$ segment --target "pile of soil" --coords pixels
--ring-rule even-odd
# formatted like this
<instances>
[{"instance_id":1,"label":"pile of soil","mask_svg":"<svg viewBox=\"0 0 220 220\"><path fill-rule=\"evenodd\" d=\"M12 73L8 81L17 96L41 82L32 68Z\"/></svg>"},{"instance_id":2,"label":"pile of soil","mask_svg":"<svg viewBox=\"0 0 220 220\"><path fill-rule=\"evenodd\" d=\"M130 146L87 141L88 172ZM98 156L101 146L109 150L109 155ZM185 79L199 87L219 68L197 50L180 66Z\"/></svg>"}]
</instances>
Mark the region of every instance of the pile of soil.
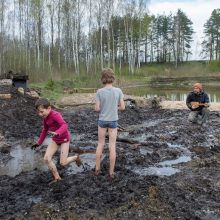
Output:
<instances>
[{"instance_id":1,"label":"pile of soil","mask_svg":"<svg viewBox=\"0 0 220 220\"><path fill-rule=\"evenodd\" d=\"M68 167L59 170L63 180L50 186L48 184L52 177L49 171L43 171L36 169L26 172L22 172L14 177L4 175L0 176L0 219L108 219L213 219L220 219L220 151L219 147L220 119L218 112L211 112L207 127L201 127L188 123L187 118L189 111L185 109L181 110L167 109L156 109L131 106L119 114L119 120L120 130L118 135L117 146L116 179L109 180L108 171L109 161L107 144L104 151L105 156L102 162L102 172L100 176L94 176L91 168L74 174L68 171ZM37 115L34 108L35 99L16 94L11 99L0 103L0 133L4 136L5 140L11 143L26 139L31 139L40 133L42 121ZM70 155L76 152L85 153L90 152L94 153L97 145L97 124L98 114L94 112L92 108L67 108L60 110L68 124L71 134L71 142ZM157 170L168 168L179 171L169 175L146 172L151 166ZM169 161L180 161L169 166ZM180 158L191 158L181 162Z\"/></svg>"},{"instance_id":2,"label":"pile of soil","mask_svg":"<svg viewBox=\"0 0 220 220\"><path fill-rule=\"evenodd\" d=\"M32 97L28 95L25 93L24 95L20 93L15 89L13 90L12 88L11 93L11 98L9 99L3 100L5 99L0 100L0 118L1 122L0 126L0 130L5 137L8 138L22 138L33 137L34 135L39 129L42 123L36 113L36 111L34 103L36 102L37 98Z\"/></svg>"}]
</instances>

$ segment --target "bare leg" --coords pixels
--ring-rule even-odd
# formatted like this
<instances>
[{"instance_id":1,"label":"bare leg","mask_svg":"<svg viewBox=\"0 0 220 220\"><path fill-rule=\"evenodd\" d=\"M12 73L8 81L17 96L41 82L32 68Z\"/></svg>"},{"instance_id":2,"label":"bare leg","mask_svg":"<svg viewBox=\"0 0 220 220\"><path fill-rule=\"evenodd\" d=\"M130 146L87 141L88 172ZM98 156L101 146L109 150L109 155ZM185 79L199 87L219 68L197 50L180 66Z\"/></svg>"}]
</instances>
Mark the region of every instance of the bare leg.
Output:
<instances>
[{"instance_id":1,"label":"bare leg","mask_svg":"<svg viewBox=\"0 0 220 220\"><path fill-rule=\"evenodd\" d=\"M96 151L96 171L100 171L101 158L105 143L105 135L107 130L106 128L102 128L98 126L98 145Z\"/></svg>"},{"instance_id":2,"label":"bare leg","mask_svg":"<svg viewBox=\"0 0 220 220\"><path fill-rule=\"evenodd\" d=\"M109 146L110 162L110 167L109 172L110 176L114 175L114 171L116 158L116 144L117 132L117 128L114 129L110 128L108 129L109 135Z\"/></svg>"},{"instance_id":3,"label":"bare leg","mask_svg":"<svg viewBox=\"0 0 220 220\"><path fill-rule=\"evenodd\" d=\"M51 141L48 146L46 150L46 152L44 156L44 161L47 163L48 167L52 173L54 177L55 180L60 180L61 178L53 161L52 160L53 155L55 154L58 149L58 145L53 141L51 139Z\"/></svg>"},{"instance_id":4,"label":"bare leg","mask_svg":"<svg viewBox=\"0 0 220 220\"><path fill-rule=\"evenodd\" d=\"M69 142L61 144L60 160L60 164L63 166L64 166L76 160L77 158L77 156L74 156L68 157L69 149Z\"/></svg>"}]
</instances>

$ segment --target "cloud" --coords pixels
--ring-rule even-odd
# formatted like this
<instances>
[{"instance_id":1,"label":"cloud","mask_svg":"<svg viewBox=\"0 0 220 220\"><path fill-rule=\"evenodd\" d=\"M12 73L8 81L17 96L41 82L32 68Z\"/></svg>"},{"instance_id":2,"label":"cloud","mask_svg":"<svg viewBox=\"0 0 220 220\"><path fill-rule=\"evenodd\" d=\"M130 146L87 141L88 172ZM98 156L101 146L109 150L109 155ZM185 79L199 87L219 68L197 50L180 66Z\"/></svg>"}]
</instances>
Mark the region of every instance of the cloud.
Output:
<instances>
[{"instance_id":1,"label":"cloud","mask_svg":"<svg viewBox=\"0 0 220 220\"><path fill-rule=\"evenodd\" d=\"M152 15L159 15L163 14L168 15L171 13L174 15L178 11L176 10L181 9L193 23L193 28L196 33L193 35L194 42L192 46L193 48L193 55L192 59L199 59L199 54L201 50L200 42L201 43L202 42L203 32L203 27L206 22L210 17L213 10L218 8L220 7L216 7L219 5L219 0L150 0L148 5L149 13Z\"/></svg>"}]
</instances>

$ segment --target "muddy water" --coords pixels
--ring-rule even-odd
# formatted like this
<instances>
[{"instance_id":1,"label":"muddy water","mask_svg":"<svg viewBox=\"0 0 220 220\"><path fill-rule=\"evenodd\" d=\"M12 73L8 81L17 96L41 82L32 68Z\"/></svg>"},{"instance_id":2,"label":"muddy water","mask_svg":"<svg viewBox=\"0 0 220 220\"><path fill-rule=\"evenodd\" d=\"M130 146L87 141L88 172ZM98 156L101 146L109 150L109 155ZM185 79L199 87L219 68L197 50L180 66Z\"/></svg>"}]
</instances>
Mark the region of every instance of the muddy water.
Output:
<instances>
[{"instance_id":1,"label":"muddy water","mask_svg":"<svg viewBox=\"0 0 220 220\"><path fill-rule=\"evenodd\" d=\"M128 88L124 88L123 91L127 94L142 96L145 96L149 98L152 97L156 96L160 97L164 97L168 100L175 101L185 101L188 93L189 93L190 89L191 89L190 86L185 87L177 86L164 86L160 85L156 87L142 86L140 86ZM215 85L214 86L208 85L204 87L209 96L211 102L220 102L220 96L219 87Z\"/></svg>"},{"instance_id":2,"label":"muddy water","mask_svg":"<svg viewBox=\"0 0 220 220\"><path fill-rule=\"evenodd\" d=\"M26 172L31 171L35 169L42 171L47 171L48 169L43 160L43 151L37 151L30 149L32 148L24 147L21 145L16 145L11 148L10 155L12 158L5 164L0 164L0 175L7 175L11 177L14 177L22 172ZM172 175L180 171L180 170L172 167L172 165L176 165L181 163L190 161L191 157L186 155L192 154L188 150L180 145L176 145L169 143L166 144L171 148L177 148L182 149L182 154L177 159L171 160L165 160L147 168L139 168L131 167L133 168L126 167L129 169L138 174L143 175L155 175L164 176L162 175L168 176ZM83 162L83 166L77 167L74 162L68 166L67 171L68 175L79 173L87 170L91 170L95 168L95 153L84 153L80 155ZM145 156L153 153L153 149L148 149L141 147L139 153ZM133 140L144 141L147 137L144 133L139 138L138 136ZM124 137L128 135L128 132L124 132L124 133L118 136ZM44 145L49 143L50 139L48 138L44 141ZM146 126L146 123L138 126L132 126L136 128L139 127ZM57 164L59 160L58 156L53 160ZM104 153L101 159L102 161L105 157ZM76 136L75 139L81 139ZM149 123L148 126L152 125L152 123ZM90 147L84 147L88 149Z\"/></svg>"},{"instance_id":3,"label":"muddy water","mask_svg":"<svg viewBox=\"0 0 220 220\"><path fill-rule=\"evenodd\" d=\"M29 148L22 147L21 145L16 145L11 148L10 156L13 157L5 164L0 164L0 175L7 175L11 177L14 177L22 172L26 172L31 171L35 169L39 169L39 170L43 171L47 170L47 168L44 164L42 155Z\"/></svg>"},{"instance_id":4,"label":"muddy water","mask_svg":"<svg viewBox=\"0 0 220 220\"><path fill-rule=\"evenodd\" d=\"M24 146L24 141L20 142L16 142L16 145L12 145L10 151L10 158L7 163L0 162L0 176L6 175L12 177L16 177L14 176L21 174L19 173L31 171L36 169L40 171L48 171L48 168L44 162L43 158L46 148L49 143L51 139L48 136L45 140L41 149L37 151L30 148L30 146ZM75 163L72 163L68 166L67 171L68 175L84 172L85 171L94 169L95 165L95 153L82 153L80 156L83 161L83 166L77 167ZM81 139L83 138L83 135L74 135L74 141L79 144ZM55 154L54 160L53 158L55 164L59 164L59 158L60 150ZM93 147L89 146L84 146L84 152L89 151L88 149L93 149L93 152L95 152ZM104 153L101 159L102 161L105 157ZM95 140L95 145L97 142Z\"/></svg>"},{"instance_id":5,"label":"muddy water","mask_svg":"<svg viewBox=\"0 0 220 220\"><path fill-rule=\"evenodd\" d=\"M95 153L83 153L85 154L81 154L80 156L83 162L83 165L79 167L78 167L73 163L69 165L67 169L67 173L68 175L80 173L81 172L90 171L95 168ZM101 159L102 162L105 157L105 155L103 155Z\"/></svg>"},{"instance_id":6,"label":"muddy water","mask_svg":"<svg viewBox=\"0 0 220 220\"><path fill-rule=\"evenodd\" d=\"M21 174L19 173L31 171L36 169L40 171L48 171L48 168L44 162L43 159L44 152L32 150L31 148L24 147L21 145L17 145L13 147L12 146L10 154L11 158L7 163L0 163L0 176L2 176L6 175L12 177L16 177L14 176ZM80 155L82 160L83 160L83 164L81 167L77 167L75 163L72 163L68 166L67 171L68 175L84 172L85 171L94 169L95 165L95 153L85 153ZM59 155L57 155L54 159L55 164L58 164L59 159ZM101 159L102 161L105 157L105 156L104 154Z\"/></svg>"},{"instance_id":7,"label":"muddy water","mask_svg":"<svg viewBox=\"0 0 220 220\"><path fill-rule=\"evenodd\" d=\"M170 176L178 172L181 172L181 170L176 168L172 167L172 165L176 165L182 163L187 162L191 160L191 157L187 156L182 156L175 160L166 160L157 164L158 165L147 167L149 168L138 169L134 169L133 171L138 174L143 175L149 175L166 176Z\"/></svg>"},{"instance_id":8,"label":"muddy water","mask_svg":"<svg viewBox=\"0 0 220 220\"><path fill-rule=\"evenodd\" d=\"M180 145L167 143L168 147L173 148L178 148L182 150L181 154L178 157L178 158L171 160L165 160L155 164L154 166L144 167L128 167L128 169L130 169L134 172L140 175L146 176L148 175L165 176L170 176L182 171L180 169L173 167L173 165L177 165L183 163L191 161L191 153L188 149L183 147ZM143 155L152 154L154 150L150 149L140 148L140 153Z\"/></svg>"}]
</instances>

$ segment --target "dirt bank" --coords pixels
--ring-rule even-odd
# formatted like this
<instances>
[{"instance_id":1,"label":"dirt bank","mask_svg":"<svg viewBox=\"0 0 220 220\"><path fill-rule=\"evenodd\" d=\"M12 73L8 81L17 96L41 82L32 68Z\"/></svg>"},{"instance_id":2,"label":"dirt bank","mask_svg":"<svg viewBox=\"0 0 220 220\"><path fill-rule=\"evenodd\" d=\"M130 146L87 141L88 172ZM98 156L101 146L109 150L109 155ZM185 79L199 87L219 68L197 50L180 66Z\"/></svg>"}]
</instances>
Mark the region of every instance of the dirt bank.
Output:
<instances>
[{"instance_id":1,"label":"dirt bank","mask_svg":"<svg viewBox=\"0 0 220 220\"><path fill-rule=\"evenodd\" d=\"M41 121L36 114L33 105L35 99L24 96L14 95L10 101L1 102L0 109L0 129L1 139L8 147L8 152L6 145L0 152L0 219L107 219L210 219L220 219L220 142L219 138L220 130L220 118L218 112L212 111L206 128L187 123L188 109L154 109L146 107L127 107L125 111L121 113L119 122L121 129L117 143L117 149L116 178L111 182L108 177L108 150L106 146L102 164L102 172L101 176L96 177L91 174L94 167L94 154L97 143L97 127L96 123L98 115L90 108L81 108L67 107L60 110L68 122L71 133L71 153L80 152L84 163L84 168L78 168L73 164L65 168L58 167L64 180L48 187L48 183L52 178L48 170L39 166L34 163L35 159L43 157L44 148L39 152L33 152L29 149L31 143L40 132ZM4 168L8 166L12 169L23 167L18 173L7 175L3 174ZM28 152L27 156L22 158L14 167L12 161L17 161L15 157L20 157L20 152Z\"/></svg>"}]
</instances>

